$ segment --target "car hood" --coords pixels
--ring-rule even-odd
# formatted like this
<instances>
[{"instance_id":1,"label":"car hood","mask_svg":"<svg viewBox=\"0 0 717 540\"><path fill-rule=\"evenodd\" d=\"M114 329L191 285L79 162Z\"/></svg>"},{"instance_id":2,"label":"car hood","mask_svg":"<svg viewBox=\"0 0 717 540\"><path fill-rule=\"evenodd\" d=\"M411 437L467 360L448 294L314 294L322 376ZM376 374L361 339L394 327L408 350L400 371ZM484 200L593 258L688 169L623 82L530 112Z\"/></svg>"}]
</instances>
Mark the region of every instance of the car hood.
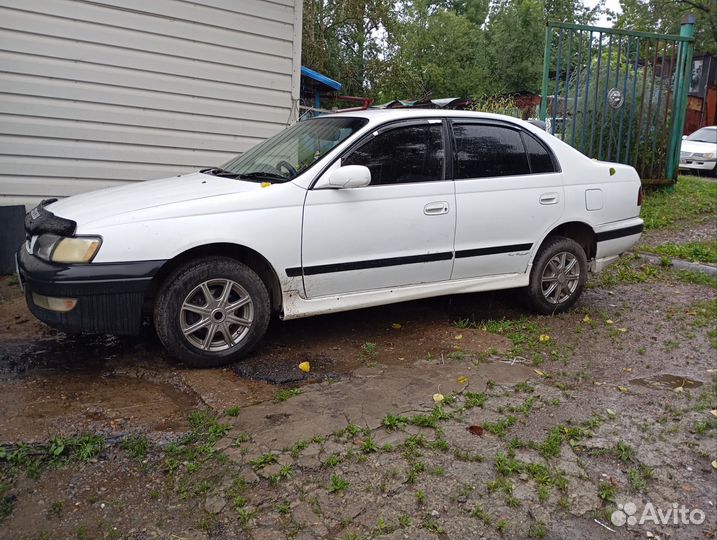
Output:
<instances>
[{"instance_id":1,"label":"car hood","mask_svg":"<svg viewBox=\"0 0 717 540\"><path fill-rule=\"evenodd\" d=\"M713 143L695 141L683 140L681 144L681 152L696 153L713 153L717 152L717 146Z\"/></svg>"},{"instance_id":2,"label":"car hood","mask_svg":"<svg viewBox=\"0 0 717 540\"><path fill-rule=\"evenodd\" d=\"M56 216L73 220L82 226L124 214L186 202L261 189L261 184L199 173L193 173L157 180L140 182L86 193L66 198L45 207Z\"/></svg>"}]
</instances>

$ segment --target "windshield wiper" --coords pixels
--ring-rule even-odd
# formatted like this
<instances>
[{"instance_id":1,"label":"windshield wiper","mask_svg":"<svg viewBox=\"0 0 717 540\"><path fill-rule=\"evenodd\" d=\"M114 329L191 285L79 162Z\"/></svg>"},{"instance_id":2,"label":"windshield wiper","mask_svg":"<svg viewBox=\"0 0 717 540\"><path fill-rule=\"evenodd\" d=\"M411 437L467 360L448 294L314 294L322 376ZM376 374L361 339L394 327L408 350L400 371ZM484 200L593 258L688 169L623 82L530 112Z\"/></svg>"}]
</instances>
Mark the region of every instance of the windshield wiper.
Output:
<instances>
[{"instance_id":1,"label":"windshield wiper","mask_svg":"<svg viewBox=\"0 0 717 540\"><path fill-rule=\"evenodd\" d=\"M211 168L203 169L199 171L200 173L223 177L234 178L240 176L239 174L219 167L213 167Z\"/></svg>"},{"instance_id":2,"label":"windshield wiper","mask_svg":"<svg viewBox=\"0 0 717 540\"><path fill-rule=\"evenodd\" d=\"M259 180L263 180L271 182L285 182L289 180L289 179L281 175L268 172L256 171L240 174L238 176L239 179Z\"/></svg>"}]
</instances>

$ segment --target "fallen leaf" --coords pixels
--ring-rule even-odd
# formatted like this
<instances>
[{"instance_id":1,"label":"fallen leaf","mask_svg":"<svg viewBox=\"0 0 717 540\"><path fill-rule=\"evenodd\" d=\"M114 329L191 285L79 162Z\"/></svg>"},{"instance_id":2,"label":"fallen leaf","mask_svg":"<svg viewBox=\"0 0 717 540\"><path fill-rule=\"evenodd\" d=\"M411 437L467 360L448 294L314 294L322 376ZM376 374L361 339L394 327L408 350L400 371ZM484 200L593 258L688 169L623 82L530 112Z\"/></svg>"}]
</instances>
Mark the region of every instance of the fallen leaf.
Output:
<instances>
[{"instance_id":1,"label":"fallen leaf","mask_svg":"<svg viewBox=\"0 0 717 540\"><path fill-rule=\"evenodd\" d=\"M474 425L472 425L466 428L471 434L479 436L483 436L484 430L481 426Z\"/></svg>"},{"instance_id":2,"label":"fallen leaf","mask_svg":"<svg viewBox=\"0 0 717 540\"><path fill-rule=\"evenodd\" d=\"M589 323L593 320L589 317L590 316L586 314L582 320L586 323Z\"/></svg>"},{"instance_id":3,"label":"fallen leaf","mask_svg":"<svg viewBox=\"0 0 717 540\"><path fill-rule=\"evenodd\" d=\"M269 182L263 182L260 184L262 188L265 188L271 186L271 183Z\"/></svg>"},{"instance_id":4,"label":"fallen leaf","mask_svg":"<svg viewBox=\"0 0 717 540\"><path fill-rule=\"evenodd\" d=\"M453 339L460 340L463 338L462 334L460 334L453 337L455 338Z\"/></svg>"},{"instance_id":5,"label":"fallen leaf","mask_svg":"<svg viewBox=\"0 0 717 540\"><path fill-rule=\"evenodd\" d=\"M627 329L625 328L618 328L617 330L620 332L627 332Z\"/></svg>"},{"instance_id":6,"label":"fallen leaf","mask_svg":"<svg viewBox=\"0 0 717 540\"><path fill-rule=\"evenodd\" d=\"M717 469L717 460L713 460L711 463L712 467L715 469Z\"/></svg>"},{"instance_id":7,"label":"fallen leaf","mask_svg":"<svg viewBox=\"0 0 717 540\"><path fill-rule=\"evenodd\" d=\"M534 368L533 371L540 376L544 377L545 375L545 373L538 369Z\"/></svg>"},{"instance_id":8,"label":"fallen leaf","mask_svg":"<svg viewBox=\"0 0 717 540\"><path fill-rule=\"evenodd\" d=\"M683 386L679 386L673 389L673 391L677 393L681 393L684 392L684 388Z\"/></svg>"},{"instance_id":9,"label":"fallen leaf","mask_svg":"<svg viewBox=\"0 0 717 540\"><path fill-rule=\"evenodd\" d=\"M311 367L309 362L308 361L304 361L299 364L298 367L301 371L307 373L310 371Z\"/></svg>"},{"instance_id":10,"label":"fallen leaf","mask_svg":"<svg viewBox=\"0 0 717 540\"><path fill-rule=\"evenodd\" d=\"M539 341L542 342L546 342L550 340L550 336L548 335L543 334L539 336Z\"/></svg>"},{"instance_id":11,"label":"fallen leaf","mask_svg":"<svg viewBox=\"0 0 717 540\"><path fill-rule=\"evenodd\" d=\"M613 417L617 416L616 415L615 411L609 408L607 408L606 411L608 415L608 416Z\"/></svg>"},{"instance_id":12,"label":"fallen leaf","mask_svg":"<svg viewBox=\"0 0 717 540\"><path fill-rule=\"evenodd\" d=\"M633 368L629 368L625 367L627 368L623 368L623 371L629 373L633 371Z\"/></svg>"},{"instance_id":13,"label":"fallen leaf","mask_svg":"<svg viewBox=\"0 0 717 540\"><path fill-rule=\"evenodd\" d=\"M614 321L610 320L612 319L607 319L606 321L605 319L605 324L610 325L614 324Z\"/></svg>"},{"instance_id":14,"label":"fallen leaf","mask_svg":"<svg viewBox=\"0 0 717 540\"><path fill-rule=\"evenodd\" d=\"M622 386L617 386L617 388L620 392L625 393L629 393L629 388Z\"/></svg>"},{"instance_id":15,"label":"fallen leaf","mask_svg":"<svg viewBox=\"0 0 717 540\"><path fill-rule=\"evenodd\" d=\"M468 378L466 376L462 375L457 378L457 382L462 385L467 383L468 382Z\"/></svg>"},{"instance_id":16,"label":"fallen leaf","mask_svg":"<svg viewBox=\"0 0 717 540\"><path fill-rule=\"evenodd\" d=\"M443 394L439 393L435 393L433 396L433 401L437 403L441 403L443 402L445 398Z\"/></svg>"},{"instance_id":17,"label":"fallen leaf","mask_svg":"<svg viewBox=\"0 0 717 540\"><path fill-rule=\"evenodd\" d=\"M717 416L717 409L714 409L709 412L714 416Z\"/></svg>"},{"instance_id":18,"label":"fallen leaf","mask_svg":"<svg viewBox=\"0 0 717 540\"><path fill-rule=\"evenodd\" d=\"M392 329L401 329L402 325L399 323L392 323L391 325Z\"/></svg>"}]
</instances>

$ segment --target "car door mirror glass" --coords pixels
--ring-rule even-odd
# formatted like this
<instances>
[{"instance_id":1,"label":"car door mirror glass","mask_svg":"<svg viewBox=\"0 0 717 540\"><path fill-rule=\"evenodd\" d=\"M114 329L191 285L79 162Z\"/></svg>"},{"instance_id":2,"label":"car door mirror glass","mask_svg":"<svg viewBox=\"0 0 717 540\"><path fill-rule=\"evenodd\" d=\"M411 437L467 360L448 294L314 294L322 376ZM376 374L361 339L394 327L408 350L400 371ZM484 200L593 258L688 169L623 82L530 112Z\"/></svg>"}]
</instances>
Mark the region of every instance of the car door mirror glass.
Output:
<instances>
[{"instance_id":1,"label":"car door mirror glass","mask_svg":"<svg viewBox=\"0 0 717 540\"><path fill-rule=\"evenodd\" d=\"M319 189L344 189L364 187L368 186L371 182L371 173L368 167L360 165L349 165L337 168L329 172L316 186Z\"/></svg>"}]
</instances>

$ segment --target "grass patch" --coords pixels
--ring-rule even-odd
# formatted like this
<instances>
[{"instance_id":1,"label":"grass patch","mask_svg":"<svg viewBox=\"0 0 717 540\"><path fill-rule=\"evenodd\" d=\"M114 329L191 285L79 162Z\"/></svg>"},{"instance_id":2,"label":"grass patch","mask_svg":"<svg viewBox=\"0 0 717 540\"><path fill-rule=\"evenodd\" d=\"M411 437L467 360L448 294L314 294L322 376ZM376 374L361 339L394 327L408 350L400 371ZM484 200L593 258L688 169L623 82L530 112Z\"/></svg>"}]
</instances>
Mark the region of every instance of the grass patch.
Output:
<instances>
[{"instance_id":1,"label":"grass patch","mask_svg":"<svg viewBox=\"0 0 717 540\"><path fill-rule=\"evenodd\" d=\"M708 241L690 242L682 244L668 243L657 246L645 246L641 249L648 252L667 257L686 260L694 262L709 263L717 263L717 240L706 240Z\"/></svg>"},{"instance_id":2,"label":"grass patch","mask_svg":"<svg viewBox=\"0 0 717 540\"><path fill-rule=\"evenodd\" d=\"M126 451L130 458L141 460L146 457L150 446L148 439L142 435L135 436L130 436L124 439L121 444L121 447Z\"/></svg>"},{"instance_id":3,"label":"grass patch","mask_svg":"<svg viewBox=\"0 0 717 540\"><path fill-rule=\"evenodd\" d=\"M717 196L717 184L692 177L681 176L673 188L660 188L650 189L646 191L641 212L641 216L645 222L645 229L664 229L681 222L697 223L714 218L717 213L715 206L715 200Z\"/></svg>"},{"instance_id":4,"label":"grass patch","mask_svg":"<svg viewBox=\"0 0 717 540\"><path fill-rule=\"evenodd\" d=\"M277 402L284 402L292 397L297 396L301 394L301 388L291 388L289 389L283 389L276 392L274 399Z\"/></svg>"}]
</instances>

